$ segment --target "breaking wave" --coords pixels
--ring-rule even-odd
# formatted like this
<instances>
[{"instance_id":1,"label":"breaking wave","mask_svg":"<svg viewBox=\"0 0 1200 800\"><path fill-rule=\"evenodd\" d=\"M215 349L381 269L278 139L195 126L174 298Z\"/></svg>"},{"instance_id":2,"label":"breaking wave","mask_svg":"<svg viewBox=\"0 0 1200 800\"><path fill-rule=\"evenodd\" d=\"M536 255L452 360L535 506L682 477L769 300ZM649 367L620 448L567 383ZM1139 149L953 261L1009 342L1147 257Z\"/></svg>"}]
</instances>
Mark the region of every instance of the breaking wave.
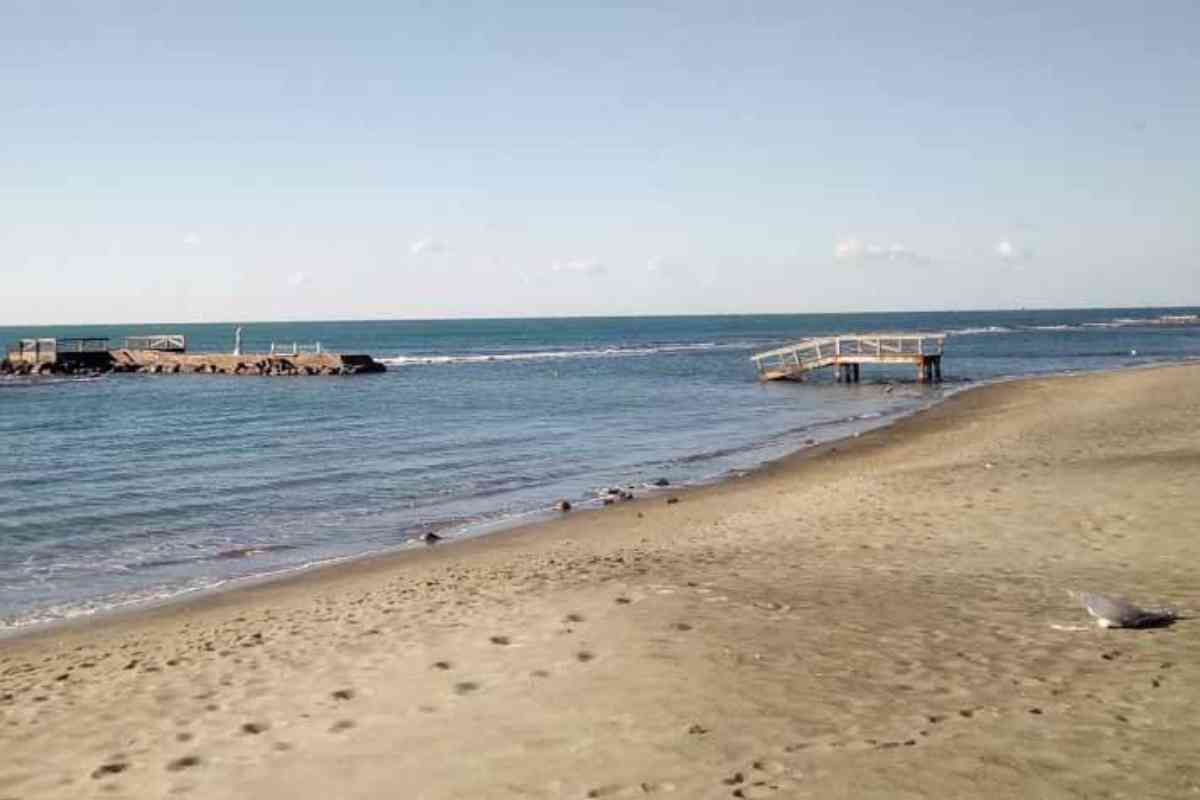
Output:
<instances>
[{"instance_id":1,"label":"breaking wave","mask_svg":"<svg viewBox=\"0 0 1200 800\"><path fill-rule=\"evenodd\" d=\"M378 358L379 362L392 366L467 364L519 361L533 361L602 358L642 357L665 353L749 349L753 347L752 343L708 343L699 343L651 345L638 347L614 347L587 349L534 351L526 352L477 353L442 355L430 355L412 354Z\"/></svg>"},{"instance_id":2,"label":"breaking wave","mask_svg":"<svg viewBox=\"0 0 1200 800\"><path fill-rule=\"evenodd\" d=\"M993 334L1028 333L1045 333L1054 332L1104 330L1117 328L1138 327L1160 328L1167 327L1200 327L1200 315L1164 315L1153 317L1122 317L1104 321L1090 321L1073 324L1066 323L1030 325L970 327L946 331L949 335L963 336Z\"/></svg>"}]
</instances>

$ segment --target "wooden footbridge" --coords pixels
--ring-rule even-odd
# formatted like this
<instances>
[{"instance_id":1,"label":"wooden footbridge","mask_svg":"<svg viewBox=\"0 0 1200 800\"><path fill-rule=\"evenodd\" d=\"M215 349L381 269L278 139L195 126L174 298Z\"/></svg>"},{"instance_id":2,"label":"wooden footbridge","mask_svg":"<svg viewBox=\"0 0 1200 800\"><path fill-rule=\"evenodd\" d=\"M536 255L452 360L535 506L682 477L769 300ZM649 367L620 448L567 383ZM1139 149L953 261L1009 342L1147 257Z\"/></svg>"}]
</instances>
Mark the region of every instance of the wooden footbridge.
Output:
<instances>
[{"instance_id":1,"label":"wooden footbridge","mask_svg":"<svg viewBox=\"0 0 1200 800\"><path fill-rule=\"evenodd\" d=\"M945 333L871 333L807 339L800 342L752 356L761 380L804 380L807 373L826 367L835 367L838 382L859 382L861 364L907 364L916 366L918 382L941 382L941 362Z\"/></svg>"}]
</instances>

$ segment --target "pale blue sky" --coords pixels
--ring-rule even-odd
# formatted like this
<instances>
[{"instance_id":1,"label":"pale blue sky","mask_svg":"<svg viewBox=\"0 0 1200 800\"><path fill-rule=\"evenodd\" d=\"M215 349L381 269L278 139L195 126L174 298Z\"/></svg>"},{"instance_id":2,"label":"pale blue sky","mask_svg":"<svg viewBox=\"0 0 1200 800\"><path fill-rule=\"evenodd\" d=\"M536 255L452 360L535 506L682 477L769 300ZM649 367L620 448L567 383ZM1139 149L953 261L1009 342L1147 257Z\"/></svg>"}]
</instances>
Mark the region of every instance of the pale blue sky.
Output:
<instances>
[{"instance_id":1,"label":"pale blue sky","mask_svg":"<svg viewBox=\"0 0 1200 800\"><path fill-rule=\"evenodd\" d=\"M675 313L1200 304L1200 5L1193 2L960 3L726 4L585 8L504 4L135 2L0 1L0 323Z\"/></svg>"}]
</instances>

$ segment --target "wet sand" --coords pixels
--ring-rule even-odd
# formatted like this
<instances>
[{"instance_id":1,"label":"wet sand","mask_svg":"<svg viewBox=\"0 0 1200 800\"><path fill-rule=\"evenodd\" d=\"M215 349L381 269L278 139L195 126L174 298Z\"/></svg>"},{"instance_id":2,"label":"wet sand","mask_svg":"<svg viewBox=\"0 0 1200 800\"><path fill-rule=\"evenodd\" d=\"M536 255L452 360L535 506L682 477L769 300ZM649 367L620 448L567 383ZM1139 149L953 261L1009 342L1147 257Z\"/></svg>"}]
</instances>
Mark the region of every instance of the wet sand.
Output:
<instances>
[{"instance_id":1,"label":"wet sand","mask_svg":"<svg viewBox=\"0 0 1200 800\"><path fill-rule=\"evenodd\" d=\"M782 461L747 478L679 494L675 504L660 496L409 556L370 559L158 609L106 617L0 643L0 798L85 797L311 798L864 797L1179 797L1200 794L1200 618L1149 631L1098 630L1066 594L1067 587L1107 591L1196 612L1200 533L1200 366L1028 380L974 390L897 425Z\"/></svg>"}]
</instances>

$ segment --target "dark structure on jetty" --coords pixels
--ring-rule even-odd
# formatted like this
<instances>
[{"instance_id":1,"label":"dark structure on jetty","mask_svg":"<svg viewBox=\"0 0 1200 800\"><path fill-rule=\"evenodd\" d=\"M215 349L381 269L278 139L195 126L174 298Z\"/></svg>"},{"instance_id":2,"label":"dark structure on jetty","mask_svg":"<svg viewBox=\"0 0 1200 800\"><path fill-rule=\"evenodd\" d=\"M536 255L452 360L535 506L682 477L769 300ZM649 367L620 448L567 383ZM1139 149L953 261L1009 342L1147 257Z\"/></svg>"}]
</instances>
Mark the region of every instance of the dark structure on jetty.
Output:
<instances>
[{"instance_id":1,"label":"dark structure on jetty","mask_svg":"<svg viewBox=\"0 0 1200 800\"><path fill-rule=\"evenodd\" d=\"M278 351L274 345L269 353L240 353L240 334L233 353L187 353L185 336L171 334L154 336L128 337L121 348L111 348L109 338L49 338L23 339L8 346L6 356L0 363L0 374L93 374L111 372L164 374L216 374L262 376L332 376L384 372L387 367L366 354L340 354L322 350L319 344L305 349L293 344L290 351Z\"/></svg>"},{"instance_id":2,"label":"dark structure on jetty","mask_svg":"<svg viewBox=\"0 0 1200 800\"><path fill-rule=\"evenodd\" d=\"M861 364L906 364L916 366L918 382L941 382L941 361L946 333L921 333L909 334L875 333L809 339L774 350L756 354L751 357L762 381L781 380L803 381L808 372L826 367L835 367L838 382L859 382Z\"/></svg>"}]
</instances>

